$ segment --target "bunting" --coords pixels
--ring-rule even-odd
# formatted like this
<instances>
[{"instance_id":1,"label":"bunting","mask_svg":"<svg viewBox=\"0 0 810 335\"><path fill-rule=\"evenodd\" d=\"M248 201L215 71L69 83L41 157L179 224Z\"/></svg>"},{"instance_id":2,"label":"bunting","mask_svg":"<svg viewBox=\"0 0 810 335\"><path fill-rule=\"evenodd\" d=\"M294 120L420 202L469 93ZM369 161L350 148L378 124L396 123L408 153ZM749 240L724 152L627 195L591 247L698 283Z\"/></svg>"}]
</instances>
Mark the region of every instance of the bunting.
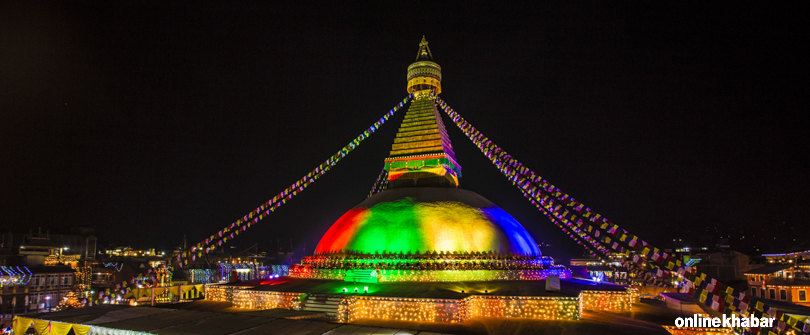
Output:
<instances>
[{"instance_id":1,"label":"bunting","mask_svg":"<svg viewBox=\"0 0 810 335\"><path fill-rule=\"evenodd\" d=\"M634 261L626 263L640 269L648 267L654 271L654 279L649 272L645 272L645 278L660 286L664 285L669 277L674 276L682 277L692 285L701 289L701 302L719 312L740 313L740 305L751 307L747 304L742 304L739 295L743 294L724 284L708 278L705 274L699 274L692 268L680 260L672 260L672 256L653 246L579 202L525 166L492 142L438 97L434 97L437 103L458 127L511 182L556 225L568 227L569 223L579 229L574 232L583 234L568 234L578 242L587 241L597 250L620 253ZM806 333L805 325L800 321L785 314L780 314L780 324L772 329L777 332L788 327ZM761 312L772 311L776 316L777 310L757 301L756 310ZM710 290L699 285L711 283Z\"/></svg>"},{"instance_id":2,"label":"bunting","mask_svg":"<svg viewBox=\"0 0 810 335\"><path fill-rule=\"evenodd\" d=\"M234 236L239 230L244 231L272 213L321 177L358 146L361 142L371 135L412 98L411 94L386 113L377 121L320 165L292 184L274 197L236 221L225 227L217 233L177 255L176 259L180 268L188 264L190 258L202 257L203 254L207 254L221 246Z\"/></svg>"},{"instance_id":3,"label":"bunting","mask_svg":"<svg viewBox=\"0 0 810 335\"><path fill-rule=\"evenodd\" d=\"M388 172L384 167L380 173L377 179L373 185L371 190L367 198L372 196L377 193L381 192L387 189L388 183Z\"/></svg>"}]
</instances>

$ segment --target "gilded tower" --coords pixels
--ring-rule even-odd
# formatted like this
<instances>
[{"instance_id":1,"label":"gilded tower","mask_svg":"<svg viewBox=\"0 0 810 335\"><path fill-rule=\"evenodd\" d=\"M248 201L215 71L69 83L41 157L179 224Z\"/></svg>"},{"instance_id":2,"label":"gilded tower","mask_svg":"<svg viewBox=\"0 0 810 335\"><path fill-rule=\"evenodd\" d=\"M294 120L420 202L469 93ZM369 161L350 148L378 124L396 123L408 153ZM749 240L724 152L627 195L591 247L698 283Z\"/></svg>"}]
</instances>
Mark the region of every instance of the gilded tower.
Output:
<instances>
[{"instance_id":1,"label":"gilded tower","mask_svg":"<svg viewBox=\"0 0 810 335\"><path fill-rule=\"evenodd\" d=\"M419 100L429 98L431 91L437 95L441 93L441 67L433 61L433 57L424 36L419 44L419 48L415 62L408 67L407 76L407 89L408 93L413 93L414 99Z\"/></svg>"},{"instance_id":2,"label":"gilded tower","mask_svg":"<svg viewBox=\"0 0 810 335\"><path fill-rule=\"evenodd\" d=\"M408 67L407 77L408 83L407 90L415 96L411 103L397 134L389 157L385 161L385 167L388 172L388 188L423 186L458 187L458 179L461 174L461 168L456 159L439 112L430 96L441 92L441 67L435 62L424 36L419 44L416 61Z\"/></svg>"}]
</instances>

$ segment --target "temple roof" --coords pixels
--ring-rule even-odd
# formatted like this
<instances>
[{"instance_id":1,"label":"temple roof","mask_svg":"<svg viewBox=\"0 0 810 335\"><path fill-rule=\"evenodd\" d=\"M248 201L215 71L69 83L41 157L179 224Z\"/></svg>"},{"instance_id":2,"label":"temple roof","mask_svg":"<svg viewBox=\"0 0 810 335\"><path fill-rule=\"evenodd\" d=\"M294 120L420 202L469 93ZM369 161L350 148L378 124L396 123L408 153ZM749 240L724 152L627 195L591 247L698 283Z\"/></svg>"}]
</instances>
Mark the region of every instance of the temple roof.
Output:
<instances>
[{"instance_id":1,"label":"temple roof","mask_svg":"<svg viewBox=\"0 0 810 335\"><path fill-rule=\"evenodd\" d=\"M428 46L428 42L426 40L424 36L419 44L419 49L417 55L416 61L433 61L433 57L431 52Z\"/></svg>"}]
</instances>

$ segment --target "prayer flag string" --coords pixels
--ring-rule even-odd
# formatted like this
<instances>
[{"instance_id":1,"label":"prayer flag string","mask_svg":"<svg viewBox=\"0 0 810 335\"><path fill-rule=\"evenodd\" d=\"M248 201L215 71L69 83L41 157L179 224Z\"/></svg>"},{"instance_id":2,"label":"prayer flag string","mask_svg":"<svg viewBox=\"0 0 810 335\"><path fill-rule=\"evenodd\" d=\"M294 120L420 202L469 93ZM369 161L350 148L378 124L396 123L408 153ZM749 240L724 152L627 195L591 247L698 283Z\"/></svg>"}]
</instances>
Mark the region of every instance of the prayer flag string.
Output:
<instances>
[{"instance_id":1,"label":"prayer flag string","mask_svg":"<svg viewBox=\"0 0 810 335\"><path fill-rule=\"evenodd\" d=\"M276 210L321 177L358 146L362 141L366 139L388 120L393 114L404 106L412 97L412 93L386 113L366 130L313 170L275 196L246 215L214 234L186 250L182 251L176 258L180 267L214 250L236 237L241 232L254 225Z\"/></svg>"},{"instance_id":2,"label":"prayer flag string","mask_svg":"<svg viewBox=\"0 0 810 335\"><path fill-rule=\"evenodd\" d=\"M383 168L369 193L368 197L370 197L379 192L381 192L387 189L388 183L388 171L384 168Z\"/></svg>"},{"instance_id":3,"label":"prayer flag string","mask_svg":"<svg viewBox=\"0 0 810 335\"><path fill-rule=\"evenodd\" d=\"M699 272L695 269L660 249L654 247L576 200L529 169L487 138L438 97L434 97L436 102L459 128L512 183L555 224L570 231L569 237L585 241L600 252L611 251L624 255L627 265L650 266L655 273L656 280L661 279L658 285L663 285L664 280L674 275L682 278L688 283L683 289L700 299L706 296L701 302L721 313L746 317L750 314L768 314L778 319L772 330L778 333L782 332L788 327L807 334L810 327L798 319L790 316L753 298ZM748 303L755 300L755 304Z\"/></svg>"}]
</instances>

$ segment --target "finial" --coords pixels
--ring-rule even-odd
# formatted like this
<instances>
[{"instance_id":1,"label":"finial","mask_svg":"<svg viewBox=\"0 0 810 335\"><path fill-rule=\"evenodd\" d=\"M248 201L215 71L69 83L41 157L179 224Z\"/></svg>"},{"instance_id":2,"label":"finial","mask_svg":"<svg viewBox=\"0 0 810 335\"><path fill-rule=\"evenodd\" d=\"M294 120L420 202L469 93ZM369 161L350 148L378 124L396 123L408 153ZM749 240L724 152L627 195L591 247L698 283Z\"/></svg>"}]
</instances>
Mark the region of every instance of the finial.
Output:
<instances>
[{"instance_id":1,"label":"finial","mask_svg":"<svg viewBox=\"0 0 810 335\"><path fill-rule=\"evenodd\" d=\"M417 61L422 60L433 61L432 53L431 52L428 46L428 43L424 35L423 36L421 41L419 44L419 50L416 59Z\"/></svg>"}]
</instances>

